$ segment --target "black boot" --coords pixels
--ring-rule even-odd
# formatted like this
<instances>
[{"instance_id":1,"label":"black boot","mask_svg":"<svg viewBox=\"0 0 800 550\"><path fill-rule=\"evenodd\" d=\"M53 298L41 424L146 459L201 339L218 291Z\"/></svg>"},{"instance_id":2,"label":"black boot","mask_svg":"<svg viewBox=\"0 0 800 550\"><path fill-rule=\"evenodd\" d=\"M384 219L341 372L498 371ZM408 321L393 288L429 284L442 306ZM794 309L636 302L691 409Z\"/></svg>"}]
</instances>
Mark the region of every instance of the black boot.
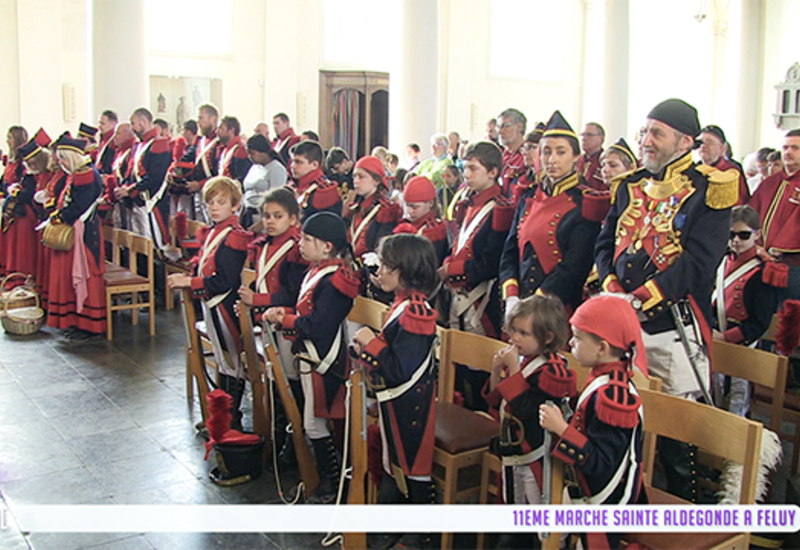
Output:
<instances>
[{"instance_id":1,"label":"black boot","mask_svg":"<svg viewBox=\"0 0 800 550\"><path fill-rule=\"evenodd\" d=\"M669 493L696 504L697 496L696 447L688 444L664 437L659 437L658 441L659 459L664 469L666 480L666 489Z\"/></svg>"},{"instance_id":2,"label":"black boot","mask_svg":"<svg viewBox=\"0 0 800 550\"><path fill-rule=\"evenodd\" d=\"M242 431L242 414L240 410L241 403L245 388L245 380L220 373L218 376L218 387L227 393L231 396L231 421L230 428L238 431Z\"/></svg>"},{"instance_id":3,"label":"black boot","mask_svg":"<svg viewBox=\"0 0 800 550\"><path fill-rule=\"evenodd\" d=\"M328 504L334 502L337 492L340 475L340 467L339 458L333 442L333 438L330 436L324 438L311 440L315 455L316 462L320 480L320 484L312 496L306 499L306 502L310 504Z\"/></svg>"},{"instance_id":4,"label":"black boot","mask_svg":"<svg viewBox=\"0 0 800 550\"><path fill-rule=\"evenodd\" d=\"M418 481L406 479L408 491L408 503L413 504L435 504L436 496L435 484L431 481ZM410 533L403 536L401 541L408 549L428 549L434 547L431 535L431 533Z\"/></svg>"}]
</instances>

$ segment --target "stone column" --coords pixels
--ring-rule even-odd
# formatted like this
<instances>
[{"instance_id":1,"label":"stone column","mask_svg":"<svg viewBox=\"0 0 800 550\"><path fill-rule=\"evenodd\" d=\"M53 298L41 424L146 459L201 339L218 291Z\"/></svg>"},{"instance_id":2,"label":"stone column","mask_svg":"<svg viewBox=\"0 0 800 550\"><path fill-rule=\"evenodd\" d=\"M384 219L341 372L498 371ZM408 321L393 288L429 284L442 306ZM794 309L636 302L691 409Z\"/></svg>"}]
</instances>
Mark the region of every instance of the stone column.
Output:
<instances>
[{"instance_id":1,"label":"stone column","mask_svg":"<svg viewBox=\"0 0 800 550\"><path fill-rule=\"evenodd\" d=\"M597 121L604 125L606 133L605 148L617 141L623 136L632 148L636 144L630 143L628 131L629 44L629 0L604 0L603 4L605 20L604 29L604 43L601 95L601 119Z\"/></svg>"},{"instance_id":2,"label":"stone column","mask_svg":"<svg viewBox=\"0 0 800 550\"><path fill-rule=\"evenodd\" d=\"M731 83L735 96L735 124L730 130L726 129L726 135L733 148L733 154L736 159L741 159L743 155L760 148L759 135L761 121L759 105L763 102L770 104L775 100L772 86L763 86L763 68L762 61L763 49L762 20L763 6L761 0L740 1L738 14L731 14L732 17L738 17L740 21L740 36L735 57L739 69L736 83ZM767 96L761 97L762 87Z\"/></svg>"},{"instance_id":3,"label":"stone column","mask_svg":"<svg viewBox=\"0 0 800 550\"><path fill-rule=\"evenodd\" d=\"M88 75L92 94L90 119L93 123L104 109L111 109L118 113L121 120L127 120L132 111L141 106L150 108L148 93L149 87L149 78L146 67L147 63L147 53L145 37L145 11L144 0L91 0L91 70Z\"/></svg>"},{"instance_id":4,"label":"stone column","mask_svg":"<svg viewBox=\"0 0 800 550\"><path fill-rule=\"evenodd\" d=\"M402 32L398 72L390 74L390 126L389 130L391 150L401 152L405 150L405 145L414 141L420 145L423 159L429 156L429 137L438 130L438 123L439 83L438 72L438 47L439 33L437 0L404 0L401 4L401 18Z\"/></svg>"}]
</instances>

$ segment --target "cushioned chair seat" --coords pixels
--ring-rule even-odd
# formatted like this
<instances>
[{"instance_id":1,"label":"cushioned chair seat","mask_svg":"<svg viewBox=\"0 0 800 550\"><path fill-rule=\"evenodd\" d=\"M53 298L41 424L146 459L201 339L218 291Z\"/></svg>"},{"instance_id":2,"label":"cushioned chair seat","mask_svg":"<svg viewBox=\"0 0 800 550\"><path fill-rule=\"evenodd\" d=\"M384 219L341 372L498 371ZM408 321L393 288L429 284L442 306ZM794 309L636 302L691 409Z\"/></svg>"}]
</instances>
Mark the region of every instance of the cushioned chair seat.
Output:
<instances>
[{"instance_id":1,"label":"cushioned chair seat","mask_svg":"<svg viewBox=\"0 0 800 550\"><path fill-rule=\"evenodd\" d=\"M635 533L625 534L623 538L627 543L638 543L649 548L657 548L667 550L683 550L689 548L711 548L725 541L731 537L731 533L676 533ZM689 502L646 485L646 491L649 505L692 505Z\"/></svg>"},{"instance_id":2,"label":"cushioned chair seat","mask_svg":"<svg viewBox=\"0 0 800 550\"><path fill-rule=\"evenodd\" d=\"M145 285L149 284L149 280L145 277L134 274L126 270L118 271L106 272L104 275L105 286L116 286L135 285L140 284Z\"/></svg>"},{"instance_id":3,"label":"cushioned chair seat","mask_svg":"<svg viewBox=\"0 0 800 550\"><path fill-rule=\"evenodd\" d=\"M785 394L784 403L784 407L792 410L800 412L800 394L796 393L795 391L787 390ZM754 393L757 400L771 404L772 402L772 390L763 386L756 385Z\"/></svg>"},{"instance_id":4,"label":"cushioned chair seat","mask_svg":"<svg viewBox=\"0 0 800 550\"><path fill-rule=\"evenodd\" d=\"M451 454L455 454L488 446L491 438L499 433L499 425L495 422L484 416L452 403L436 403L435 446Z\"/></svg>"}]
</instances>

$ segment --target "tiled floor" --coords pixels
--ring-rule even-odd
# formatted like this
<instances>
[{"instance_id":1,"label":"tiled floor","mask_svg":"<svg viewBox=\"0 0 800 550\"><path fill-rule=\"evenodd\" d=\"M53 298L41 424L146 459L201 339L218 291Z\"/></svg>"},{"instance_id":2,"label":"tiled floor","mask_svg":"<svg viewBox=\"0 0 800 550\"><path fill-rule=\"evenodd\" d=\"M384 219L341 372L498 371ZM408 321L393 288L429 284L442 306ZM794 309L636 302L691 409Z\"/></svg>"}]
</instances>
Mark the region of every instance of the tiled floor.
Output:
<instances>
[{"instance_id":1,"label":"tiled floor","mask_svg":"<svg viewBox=\"0 0 800 550\"><path fill-rule=\"evenodd\" d=\"M271 471L248 484L227 488L216 486L208 480L203 444L193 427L200 417L197 403L189 404L185 396L183 322L178 310L157 313L157 337L148 336L146 321L134 328L125 314L116 321L113 345L101 337L78 343L67 342L57 331L46 329L31 337L14 337L0 331L0 498L0 508L9 510L5 517L9 528L0 530L0 549L70 550L87 548L115 550L165 550L321 548L322 534L252 534L122 533L92 534L20 533L14 522L14 507L25 504L217 504L278 503L278 497ZM788 471L786 460L774 480L773 500L783 501ZM470 548L473 538L461 536L455 540ZM295 481L290 473L284 481L285 487Z\"/></svg>"},{"instance_id":2,"label":"tiled floor","mask_svg":"<svg viewBox=\"0 0 800 550\"><path fill-rule=\"evenodd\" d=\"M134 328L124 314L116 321L113 345L100 338L78 343L69 343L56 331L48 329L28 338L0 334L0 488L9 528L0 531L1 549L68 550L82 548L135 550L320 548L321 535L249 534L124 533L94 534L20 533L14 522L14 506L26 504L176 504L274 503L279 501L271 472L248 484L227 488L216 486L208 480L203 444L193 426L200 418L197 404L188 405L185 394L183 327L179 310L157 313L157 337L148 336L146 321Z\"/></svg>"}]
</instances>

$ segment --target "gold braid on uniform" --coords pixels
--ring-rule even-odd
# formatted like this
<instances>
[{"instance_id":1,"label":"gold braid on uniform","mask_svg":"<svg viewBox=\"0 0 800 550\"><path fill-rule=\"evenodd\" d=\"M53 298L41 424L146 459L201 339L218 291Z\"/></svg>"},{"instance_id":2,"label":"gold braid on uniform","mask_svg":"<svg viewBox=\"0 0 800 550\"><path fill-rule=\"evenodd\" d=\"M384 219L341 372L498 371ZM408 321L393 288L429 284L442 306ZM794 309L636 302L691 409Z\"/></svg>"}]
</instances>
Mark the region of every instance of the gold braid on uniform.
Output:
<instances>
[{"instance_id":1,"label":"gold braid on uniform","mask_svg":"<svg viewBox=\"0 0 800 550\"><path fill-rule=\"evenodd\" d=\"M708 188L705 202L708 207L717 210L729 208L733 206L738 202L739 182L739 174L735 169L730 169L723 172L711 166L701 164L696 166L696 169L708 179Z\"/></svg>"}]
</instances>

